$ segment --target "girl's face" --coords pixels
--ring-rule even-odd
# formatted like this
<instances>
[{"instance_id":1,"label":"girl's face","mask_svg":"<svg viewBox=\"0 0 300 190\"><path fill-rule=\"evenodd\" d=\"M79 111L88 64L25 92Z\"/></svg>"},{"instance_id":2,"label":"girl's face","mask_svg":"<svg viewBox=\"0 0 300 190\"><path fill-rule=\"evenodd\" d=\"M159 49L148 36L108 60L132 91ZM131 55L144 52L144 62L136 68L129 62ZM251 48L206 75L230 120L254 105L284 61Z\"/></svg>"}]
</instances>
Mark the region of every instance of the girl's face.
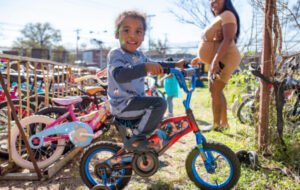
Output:
<instances>
[{"instance_id":1,"label":"girl's face","mask_svg":"<svg viewBox=\"0 0 300 190\"><path fill-rule=\"evenodd\" d=\"M221 14L224 9L225 0L210 0L211 8L215 16L216 16L220 14Z\"/></svg>"},{"instance_id":2,"label":"girl's face","mask_svg":"<svg viewBox=\"0 0 300 190\"><path fill-rule=\"evenodd\" d=\"M116 32L116 38L119 39L120 43L122 49L128 52L133 53L142 43L144 39L144 35L145 33L142 21L140 20L142 19L131 17L126 17L121 24L119 28L119 31Z\"/></svg>"}]
</instances>

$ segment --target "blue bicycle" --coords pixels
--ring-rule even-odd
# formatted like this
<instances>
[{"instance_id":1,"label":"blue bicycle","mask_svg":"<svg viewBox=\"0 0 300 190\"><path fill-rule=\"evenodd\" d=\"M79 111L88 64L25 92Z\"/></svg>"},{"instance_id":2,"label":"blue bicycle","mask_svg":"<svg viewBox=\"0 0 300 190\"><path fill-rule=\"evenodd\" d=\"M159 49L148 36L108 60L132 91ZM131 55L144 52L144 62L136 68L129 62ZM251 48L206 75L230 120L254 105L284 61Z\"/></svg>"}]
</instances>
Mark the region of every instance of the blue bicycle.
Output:
<instances>
[{"instance_id":1,"label":"blue bicycle","mask_svg":"<svg viewBox=\"0 0 300 190\"><path fill-rule=\"evenodd\" d=\"M98 142L87 148L81 158L80 165L80 174L83 181L89 188L98 189L123 189L129 183L133 171L138 175L144 177L149 177L155 174L160 166L158 157L164 153L176 142L182 137L186 135L190 132L194 132L196 139L196 145L189 153L185 163L186 170L189 177L199 189L210 190L228 190L235 186L239 179L240 175L240 164L238 159L233 151L225 145L220 143L207 141L201 132L197 124L190 106L191 97L196 85L196 79L200 70L197 68L189 68L184 70L170 69L168 72L175 74L181 87L187 95L183 103L186 111L186 115L168 118L162 121L159 129L150 136L148 140L154 143L158 143L160 148L156 149L150 148L146 151L131 150L125 147L131 137L132 130L140 120L125 120L115 117L114 124L119 131L125 146L121 146L113 142ZM191 78L191 88L187 87L185 80L187 77Z\"/></svg>"}]
</instances>

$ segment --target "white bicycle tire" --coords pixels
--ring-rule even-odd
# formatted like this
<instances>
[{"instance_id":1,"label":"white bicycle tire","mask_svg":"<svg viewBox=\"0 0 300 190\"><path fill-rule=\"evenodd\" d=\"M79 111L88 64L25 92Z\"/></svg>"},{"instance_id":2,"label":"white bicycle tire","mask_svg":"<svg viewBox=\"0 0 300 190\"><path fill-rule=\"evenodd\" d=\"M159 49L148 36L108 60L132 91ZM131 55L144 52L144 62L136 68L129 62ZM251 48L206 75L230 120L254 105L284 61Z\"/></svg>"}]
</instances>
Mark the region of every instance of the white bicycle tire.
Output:
<instances>
[{"instance_id":1,"label":"white bicycle tire","mask_svg":"<svg viewBox=\"0 0 300 190\"><path fill-rule=\"evenodd\" d=\"M19 153L16 146L18 139L19 134L19 130L17 126L16 126L12 129L11 146L11 152L13 161L19 166L23 168L33 170L34 168L33 163L21 157L23 156L19 154ZM59 139L61 140L58 140L56 149L50 157L42 161L37 161L37 164L40 169L43 169L47 167L59 159L63 153L65 145L65 140L63 139ZM21 121L20 119L20 123L22 127L23 128L29 124L32 123L43 123L47 125L51 124L55 119L46 116L38 115L34 115L22 119Z\"/></svg>"}]
</instances>

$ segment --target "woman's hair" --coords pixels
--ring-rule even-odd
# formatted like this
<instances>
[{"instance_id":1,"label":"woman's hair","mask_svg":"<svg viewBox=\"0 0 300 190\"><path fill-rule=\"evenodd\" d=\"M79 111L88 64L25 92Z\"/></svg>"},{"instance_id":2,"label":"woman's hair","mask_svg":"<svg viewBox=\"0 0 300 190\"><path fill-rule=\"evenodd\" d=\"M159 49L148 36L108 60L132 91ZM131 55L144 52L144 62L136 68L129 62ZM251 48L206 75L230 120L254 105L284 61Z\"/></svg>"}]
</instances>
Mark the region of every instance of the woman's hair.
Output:
<instances>
[{"instance_id":1,"label":"woman's hair","mask_svg":"<svg viewBox=\"0 0 300 190\"><path fill-rule=\"evenodd\" d=\"M224 4L224 8L222 12L226 11L227 10L232 12L236 18L237 22L237 30L235 40L236 43L237 41L237 40L240 34L240 20L239 16L232 3L231 0L225 0ZM212 12L214 15L213 11Z\"/></svg>"},{"instance_id":2,"label":"woman's hair","mask_svg":"<svg viewBox=\"0 0 300 190\"><path fill-rule=\"evenodd\" d=\"M115 32L118 32L122 23L123 22L125 18L129 17L136 18L141 20L144 28L144 32L145 31L147 30L146 19L146 15L140 12L136 11L125 11L118 15L118 16L115 22Z\"/></svg>"}]
</instances>

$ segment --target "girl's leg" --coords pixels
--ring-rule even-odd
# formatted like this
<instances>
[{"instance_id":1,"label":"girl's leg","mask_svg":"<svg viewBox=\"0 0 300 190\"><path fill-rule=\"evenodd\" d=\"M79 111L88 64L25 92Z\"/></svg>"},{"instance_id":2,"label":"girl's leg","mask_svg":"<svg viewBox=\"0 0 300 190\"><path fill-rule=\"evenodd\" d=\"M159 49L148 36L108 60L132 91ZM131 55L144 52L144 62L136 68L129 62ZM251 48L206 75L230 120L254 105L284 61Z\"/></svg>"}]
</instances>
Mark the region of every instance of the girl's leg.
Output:
<instances>
[{"instance_id":1,"label":"girl's leg","mask_svg":"<svg viewBox=\"0 0 300 190\"><path fill-rule=\"evenodd\" d=\"M169 115L172 114L173 114L173 98L175 97L171 96L168 96L167 98L167 102Z\"/></svg>"},{"instance_id":2,"label":"girl's leg","mask_svg":"<svg viewBox=\"0 0 300 190\"><path fill-rule=\"evenodd\" d=\"M146 135L152 133L158 126L162 119L167 107L167 103L166 102L163 98L159 97L135 97L135 98L131 100L127 107L119 116L118 114L119 117L128 118L132 118L137 116L141 116L141 120L138 126L138 129L134 131L135 136L136 135Z\"/></svg>"}]
</instances>

